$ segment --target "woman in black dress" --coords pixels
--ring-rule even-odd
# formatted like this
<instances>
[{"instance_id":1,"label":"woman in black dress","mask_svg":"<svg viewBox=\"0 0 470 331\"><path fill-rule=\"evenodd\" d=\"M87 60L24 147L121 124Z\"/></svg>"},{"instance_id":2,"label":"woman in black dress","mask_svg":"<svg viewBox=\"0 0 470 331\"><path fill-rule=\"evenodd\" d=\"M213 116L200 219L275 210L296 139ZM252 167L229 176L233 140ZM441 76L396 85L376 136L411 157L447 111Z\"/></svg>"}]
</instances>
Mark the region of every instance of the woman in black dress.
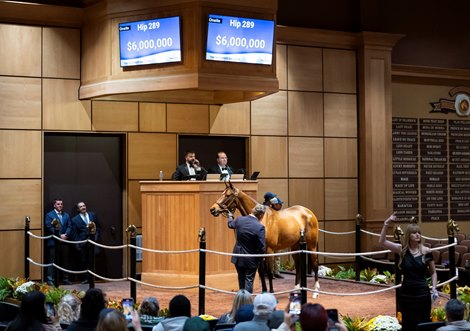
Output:
<instances>
[{"instance_id":1,"label":"woman in black dress","mask_svg":"<svg viewBox=\"0 0 470 331\"><path fill-rule=\"evenodd\" d=\"M433 258L430 249L422 244L422 239L420 230L417 224L409 224L402 239L402 244L394 243L386 239L387 228L390 222L396 221L396 215L391 215L384 223L379 242L383 246L391 251L400 255L399 266L403 275L402 285L400 291L400 309L402 316L402 331L415 331L417 323L430 322L430 315L432 302L429 286L427 282L428 272L431 276L432 284L432 296L437 298L437 289L436 291L437 277Z\"/></svg>"}]
</instances>

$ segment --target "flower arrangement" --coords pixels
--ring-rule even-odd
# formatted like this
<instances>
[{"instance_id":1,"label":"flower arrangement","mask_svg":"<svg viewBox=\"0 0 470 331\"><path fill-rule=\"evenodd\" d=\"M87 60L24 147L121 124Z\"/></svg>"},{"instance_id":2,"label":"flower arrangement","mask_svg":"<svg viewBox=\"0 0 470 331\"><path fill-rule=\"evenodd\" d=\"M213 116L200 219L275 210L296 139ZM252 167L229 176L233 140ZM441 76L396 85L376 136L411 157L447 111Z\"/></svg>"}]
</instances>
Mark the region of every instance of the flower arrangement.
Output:
<instances>
[{"instance_id":1,"label":"flower arrangement","mask_svg":"<svg viewBox=\"0 0 470 331\"><path fill-rule=\"evenodd\" d=\"M21 301L27 293L37 290L42 292L46 297L46 302L52 303L56 305L60 302L61 298L66 294L70 293L75 295L80 298L84 297L84 293L79 292L75 290L66 290L45 284L32 281L29 281L26 279L18 277L14 279L12 278L0 277L0 301L4 301L10 299Z\"/></svg>"},{"instance_id":2,"label":"flower arrangement","mask_svg":"<svg viewBox=\"0 0 470 331\"><path fill-rule=\"evenodd\" d=\"M378 316L373 318L367 322L366 326L366 330L369 331L396 331L401 330L401 326L398 321L397 318L390 316L384 316L380 315Z\"/></svg>"}]
</instances>

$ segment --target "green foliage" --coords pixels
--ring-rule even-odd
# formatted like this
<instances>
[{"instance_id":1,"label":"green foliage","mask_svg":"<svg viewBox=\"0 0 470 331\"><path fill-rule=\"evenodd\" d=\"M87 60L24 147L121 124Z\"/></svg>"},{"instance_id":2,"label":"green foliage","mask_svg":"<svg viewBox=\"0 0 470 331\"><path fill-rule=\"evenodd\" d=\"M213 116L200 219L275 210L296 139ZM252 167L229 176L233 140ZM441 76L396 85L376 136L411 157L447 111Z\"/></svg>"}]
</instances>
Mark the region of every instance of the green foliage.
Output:
<instances>
[{"instance_id":1,"label":"green foliage","mask_svg":"<svg viewBox=\"0 0 470 331\"><path fill-rule=\"evenodd\" d=\"M379 274L376 268L372 269L368 268L363 270L360 272L360 280L370 282L375 276Z\"/></svg>"},{"instance_id":2,"label":"green foliage","mask_svg":"<svg viewBox=\"0 0 470 331\"><path fill-rule=\"evenodd\" d=\"M337 279L355 279L356 272L355 271L352 267L346 270L346 268L340 265L338 265L338 267L340 270L336 273L334 277Z\"/></svg>"},{"instance_id":3,"label":"green foliage","mask_svg":"<svg viewBox=\"0 0 470 331\"><path fill-rule=\"evenodd\" d=\"M348 331L367 331L366 324L367 326L367 321L363 318L355 317L351 317L347 315L342 318L342 320Z\"/></svg>"},{"instance_id":4,"label":"green foliage","mask_svg":"<svg viewBox=\"0 0 470 331\"><path fill-rule=\"evenodd\" d=\"M58 305L62 297L71 292L69 291L54 287L49 287L47 291L44 291L44 293L46 297L46 302L53 303L54 305Z\"/></svg>"},{"instance_id":5,"label":"green foliage","mask_svg":"<svg viewBox=\"0 0 470 331\"><path fill-rule=\"evenodd\" d=\"M12 284L11 283L9 279L5 277L0 277L0 301L6 300L4 299L12 296L13 292Z\"/></svg>"},{"instance_id":6,"label":"green foliage","mask_svg":"<svg viewBox=\"0 0 470 331\"><path fill-rule=\"evenodd\" d=\"M383 273L386 277L386 283L389 284L394 284L395 282L395 274L390 274L392 273L388 271L384 271Z\"/></svg>"}]
</instances>

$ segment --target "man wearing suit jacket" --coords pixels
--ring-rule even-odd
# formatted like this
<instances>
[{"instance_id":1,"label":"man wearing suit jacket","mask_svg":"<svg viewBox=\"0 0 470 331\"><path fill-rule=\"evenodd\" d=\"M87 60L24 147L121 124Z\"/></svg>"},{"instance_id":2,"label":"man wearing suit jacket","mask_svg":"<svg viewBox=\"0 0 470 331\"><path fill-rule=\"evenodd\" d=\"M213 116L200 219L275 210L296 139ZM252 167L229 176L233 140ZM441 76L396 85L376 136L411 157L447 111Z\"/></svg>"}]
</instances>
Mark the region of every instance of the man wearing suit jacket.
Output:
<instances>
[{"instance_id":1,"label":"man wearing suit jacket","mask_svg":"<svg viewBox=\"0 0 470 331\"><path fill-rule=\"evenodd\" d=\"M71 223L71 240L76 241L81 241L89 239L89 233L88 226L90 222L94 222L96 226L96 234L91 239L96 241L99 236L100 227L96 215L92 212L88 212L85 202L78 202L77 205L78 214L72 218ZM74 245L75 251L75 260L77 264L77 270L81 271L89 269L88 265L89 265L88 251L86 243L80 243ZM87 275L82 283L82 284L86 284L89 282L89 278Z\"/></svg>"},{"instance_id":2,"label":"man wearing suit jacket","mask_svg":"<svg viewBox=\"0 0 470 331\"><path fill-rule=\"evenodd\" d=\"M178 166L173 174L172 179L180 181L185 180L206 180L207 171L202 167L197 159L194 151L189 150L185 152L185 163Z\"/></svg>"},{"instance_id":3,"label":"man wearing suit jacket","mask_svg":"<svg viewBox=\"0 0 470 331\"><path fill-rule=\"evenodd\" d=\"M223 180L226 181L230 180L230 176L234 173L233 172L232 168L228 165L228 158L225 152L221 151L217 153L217 165L209 169L209 173L212 174L224 174L226 175Z\"/></svg>"},{"instance_id":4,"label":"man wearing suit jacket","mask_svg":"<svg viewBox=\"0 0 470 331\"><path fill-rule=\"evenodd\" d=\"M236 235L236 242L233 251L234 254L264 254L266 250L265 233L265 227L260 222L266 210L265 206L258 204L253 209L251 214L247 216L239 216L234 221L232 213L229 214L228 225L229 228L235 229ZM253 284L255 276L259 263L263 259L259 257L242 257L232 256L231 262L235 264L238 276L239 289L244 289L253 294Z\"/></svg>"},{"instance_id":5,"label":"man wearing suit jacket","mask_svg":"<svg viewBox=\"0 0 470 331\"><path fill-rule=\"evenodd\" d=\"M61 239L67 240L70 236L71 227L69 214L63 211L63 200L59 198L55 198L53 201L53 205L54 209L48 212L45 216L45 235L53 235L55 230L53 223L52 225L54 219L59 222L59 235ZM61 255L61 267L67 267L65 259L66 254L64 252L65 244L57 242L55 238L51 238L46 241L45 258L46 263L55 263L55 245L60 245L61 247L60 251ZM54 285L54 266L47 267L47 283L50 285ZM62 274L62 283L66 285L71 285L67 275L67 274Z\"/></svg>"}]
</instances>

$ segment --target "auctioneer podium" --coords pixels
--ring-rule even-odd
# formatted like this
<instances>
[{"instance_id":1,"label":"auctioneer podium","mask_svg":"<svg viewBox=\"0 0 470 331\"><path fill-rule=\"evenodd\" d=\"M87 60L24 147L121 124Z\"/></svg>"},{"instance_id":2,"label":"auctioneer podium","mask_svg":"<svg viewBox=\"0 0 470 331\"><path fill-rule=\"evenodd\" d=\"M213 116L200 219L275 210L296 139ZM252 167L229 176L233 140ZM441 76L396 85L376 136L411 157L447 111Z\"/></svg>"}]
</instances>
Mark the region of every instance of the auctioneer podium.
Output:
<instances>
[{"instance_id":1,"label":"auctioneer podium","mask_svg":"<svg viewBox=\"0 0 470 331\"><path fill-rule=\"evenodd\" d=\"M210 214L210 208L221 195L225 187L225 183L217 181L141 181L140 186L142 205L142 244L144 248L167 251L178 251L195 249L199 248L198 230L203 226L206 230L206 249L222 252L232 252L235 239L234 230L227 228L227 219L221 216L215 217ZM142 280L153 284L171 286L186 286L198 284L199 266L199 257L197 252L180 254L166 254L143 251L142 272ZM238 285L235 267L230 261L230 256L206 253L206 285L229 290L238 290ZM256 198L258 181L240 181L232 183L235 187Z\"/></svg>"}]
</instances>

